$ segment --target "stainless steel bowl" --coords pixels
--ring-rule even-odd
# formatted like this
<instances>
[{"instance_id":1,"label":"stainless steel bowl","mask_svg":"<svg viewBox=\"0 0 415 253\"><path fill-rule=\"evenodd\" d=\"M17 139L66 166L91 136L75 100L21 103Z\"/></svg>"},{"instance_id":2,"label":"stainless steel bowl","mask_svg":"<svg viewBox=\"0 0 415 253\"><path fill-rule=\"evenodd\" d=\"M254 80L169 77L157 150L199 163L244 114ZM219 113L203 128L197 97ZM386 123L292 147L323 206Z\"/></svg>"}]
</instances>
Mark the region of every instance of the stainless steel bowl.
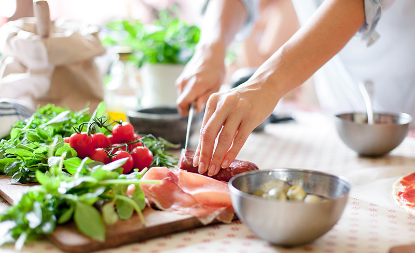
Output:
<instances>
[{"instance_id":1,"label":"stainless steel bowl","mask_svg":"<svg viewBox=\"0 0 415 253\"><path fill-rule=\"evenodd\" d=\"M313 241L326 233L334 226L341 216L347 203L348 196L351 186L349 182L343 178L321 172L316 171L293 169L275 169L271 170L265 170L253 171L240 174L234 177L229 181L229 185L233 207L240 220L246 225L259 237L274 244L291 246L304 244ZM316 203L308 203L300 201L283 201L264 198L250 194L265 183L277 179L281 179L293 185L301 185L306 192L319 195L328 198L328 200Z\"/></svg>"},{"instance_id":2,"label":"stainless steel bowl","mask_svg":"<svg viewBox=\"0 0 415 253\"><path fill-rule=\"evenodd\" d=\"M137 110L131 110L127 111L127 114L129 121L140 134L152 134L156 137L161 137L175 144L182 144L183 147L186 138L187 122L188 121L187 117L181 116L178 112L177 107L171 106L164 106L162 107L157 107L145 108ZM193 122L191 128L190 134L197 132L200 127L202 118L202 113L194 115Z\"/></svg>"},{"instance_id":3,"label":"stainless steel bowl","mask_svg":"<svg viewBox=\"0 0 415 253\"><path fill-rule=\"evenodd\" d=\"M336 115L335 120L336 129L340 137L345 144L360 155L365 156L381 156L386 154L398 146L405 138L408 132L410 123L412 122L412 118L409 114L403 113L374 113L374 120L375 124L371 125L367 124L367 117L366 113L355 113L345 113Z\"/></svg>"}]
</instances>

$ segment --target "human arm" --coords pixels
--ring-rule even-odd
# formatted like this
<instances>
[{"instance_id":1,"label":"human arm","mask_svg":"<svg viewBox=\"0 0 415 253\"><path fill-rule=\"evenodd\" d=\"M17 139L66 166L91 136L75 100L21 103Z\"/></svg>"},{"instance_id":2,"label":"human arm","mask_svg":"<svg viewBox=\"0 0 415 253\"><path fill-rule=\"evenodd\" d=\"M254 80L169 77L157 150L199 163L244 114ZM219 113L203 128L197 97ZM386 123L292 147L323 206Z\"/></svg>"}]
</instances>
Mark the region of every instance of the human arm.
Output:
<instances>
[{"instance_id":1,"label":"human arm","mask_svg":"<svg viewBox=\"0 0 415 253\"><path fill-rule=\"evenodd\" d=\"M271 114L279 100L289 91L306 81L310 76L343 48L365 22L364 0L326 0L314 14L306 25L301 28L298 32L263 64L247 82L236 88L228 91L214 94L210 97L206 107L199 143L194 160L194 165L199 167L199 173L204 173L207 169L209 175L215 175L222 167L226 167L233 161L247 139L251 131ZM214 148L216 137L218 139L216 148Z\"/></svg>"},{"instance_id":2,"label":"human arm","mask_svg":"<svg viewBox=\"0 0 415 253\"><path fill-rule=\"evenodd\" d=\"M176 82L176 85L180 94L177 103L179 112L183 115L187 115L189 109L190 103L196 100L196 106L198 112L202 111L210 95L219 90L225 75L225 66L224 61L226 53L226 49L247 18L247 12L240 0L210 0L203 20L201 37L200 41L196 47L195 54L186 66L183 72Z\"/></svg>"}]
</instances>

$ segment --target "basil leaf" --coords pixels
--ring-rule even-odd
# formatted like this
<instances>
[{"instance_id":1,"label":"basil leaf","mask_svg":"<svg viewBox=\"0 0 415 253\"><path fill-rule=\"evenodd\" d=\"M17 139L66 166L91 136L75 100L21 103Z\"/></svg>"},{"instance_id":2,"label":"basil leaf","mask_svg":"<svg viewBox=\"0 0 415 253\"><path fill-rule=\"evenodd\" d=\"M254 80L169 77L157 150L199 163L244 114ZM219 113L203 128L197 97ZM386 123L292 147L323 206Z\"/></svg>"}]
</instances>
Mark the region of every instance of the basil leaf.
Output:
<instances>
[{"instance_id":1,"label":"basil leaf","mask_svg":"<svg viewBox=\"0 0 415 253\"><path fill-rule=\"evenodd\" d=\"M89 205L85 204L81 202L76 202L76 206L74 215L74 219L77 226L80 231L86 235L99 241L104 242L105 240L105 226L99 212L93 207Z\"/></svg>"},{"instance_id":2,"label":"basil leaf","mask_svg":"<svg viewBox=\"0 0 415 253\"><path fill-rule=\"evenodd\" d=\"M63 163L66 170L72 175L74 175L75 174L77 169L81 163L82 160L81 159L77 157L72 157L74 158L66 159L63 162Z\"/></svg>"},{"instance_id":3,"label":"basil leaf","mask_svg":"<svg viewBox=\"0 0 415 253\"><path fill-rule=\"evenodd\" d=\"M77 156L77 152L72 148L68 145L70 144L65 143L63 146L56 150L55 154L53 155L57 156L61 156L65 151L66 153L66 154L65 158L72 158Z\"/></svg>"},{"instance_id":4,"label":"basil leaf","mask_svg":"<svg viewBox=\"0 0 415 253\"><path fill-rule=\"evenodd\" d=\"M134 207L129 203L120 199L116 201L117 212L120 218L121 219L126 220L132 217L134 211Z\"/></svg>"},{"instance_id":5,"label":"basil leaf","mask_svg":"<svg viewBox=\"0 0 415 253\"><path fill-rule=\"evenodd\" d=\"M137 204L139 206L140 210L142 210L146 207L145 198L144 192L141 189L139 185L140 184L135 184L136 189L135 189L133 193L132 198Z\"/></svg>"},{"instance_id":6,"label":"basil leaf","mask_svg":"<svg viewBox=\"0 0 415 253\"><path fill-rule=\"evenodd\" d=\"M41 184L45 185L51 182L51 178L47 176L43 173L41 171L37 170L35 173L37 181Z\"/></svg>"},{"instance_id":7,"label":"basil leaf","mask_svg":"<svg viewBox=\"0 0 415 253\"><path fill-rule=\"evenodd\" d=\"M102 208L102 212L103 218L106 224L111 224L109 225L115 224L118 220L118 216L116 212L115 211L113 203L111 202L112 203L105 204Z\"/></svg>"},{"instance_id":8,"label":"basil leaf","mask_svg":"<svg viewBox=\"0 0 415 253\"><path fill-rule=\"evenodd\" d=\"M67 110L62 112L52 119L46 123L38 127L43 128L47 126L52 124L61 123L67 121L68 117L68 115L70 112L70 110Z\"/></svg>"},{"instance_id":9,"label":"basil leaf","mask_svg":"<svg viewBox=\"0 0 415 253\"><path fill-rule=\"evenodd\" d=\"M19 156L24 157L29 157L33 156L33 153L24 149L9 149L4 153L9 154L15 155Z\"/></svg>"},{"instance_id":10,"label":"basil leaf","mask_svg":"<svg viewBox=\"0 0 415 253\"><path fill-rule=\"evenodd\" d=\"M10 137L12 141L13 140L15 139L21 134L22 130L17 128L13 128L10 133Z\"/></svg>"},{"instance_id":11,"label":"basil leaf","mask_svg":"<svg viewBox=\"0 0 415 253\"><path fill-rule=\"evenodd\" d=\"M41 139L46 141L48 142L52 140L51 135L52 134L47 131L43 130L39 128L36 128L35 130L38 135Z\"/></svg>"},{"instance_id":12,"label":"basil leaf","mask_svg":"<svg viewBox=\"0 0 415 253\"><path fill-rule=\"evenodd\" d=\"M63 212L61 216L60 216L58 220L58 224L62 224L67 222L71 219L75 209L75 205L73 204L71 204L69 208Z\"/></svg>"}]
</instances>

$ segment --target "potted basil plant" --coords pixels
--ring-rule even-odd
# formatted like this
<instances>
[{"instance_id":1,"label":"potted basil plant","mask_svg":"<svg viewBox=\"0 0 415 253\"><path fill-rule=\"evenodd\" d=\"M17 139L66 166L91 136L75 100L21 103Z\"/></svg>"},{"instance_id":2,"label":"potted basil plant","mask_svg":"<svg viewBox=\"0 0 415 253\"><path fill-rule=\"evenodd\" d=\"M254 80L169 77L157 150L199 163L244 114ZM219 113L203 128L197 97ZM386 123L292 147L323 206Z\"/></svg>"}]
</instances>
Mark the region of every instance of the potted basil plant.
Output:
<instances>
[{"instance_id":1,"label":"potted basil plant","mask_svg":"<svg viewBox=\"0 0 415 253\"><path fill-rule=\"evenodd\" d=\"M132 19L112 22L107 24L107 28L111 31L103 40L104 45L130 46L133 50L133 54L129 58L129 60L135 62L140 70L143 93L141 100L141 107L171 106L175 104L177 97L177 93L174 83L183 70L185 65L193 55L195 47L199 40L200 36L200 30L197 26L189 25L185 22L173 17L165 12L160 12L159 18L151 24L143 24L141 21Z\"/></svg>"}]
</instances>

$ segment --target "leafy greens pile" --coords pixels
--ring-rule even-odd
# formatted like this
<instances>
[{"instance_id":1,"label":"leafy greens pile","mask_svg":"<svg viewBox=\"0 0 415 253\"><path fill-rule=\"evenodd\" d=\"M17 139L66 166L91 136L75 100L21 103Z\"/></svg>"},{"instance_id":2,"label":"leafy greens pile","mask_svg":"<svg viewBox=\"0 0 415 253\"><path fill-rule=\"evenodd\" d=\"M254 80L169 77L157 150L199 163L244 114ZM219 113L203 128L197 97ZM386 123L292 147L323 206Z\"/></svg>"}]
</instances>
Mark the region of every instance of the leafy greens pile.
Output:
<instances>
[{"instance_id":1,"label":"leafy greens pile","mask_svg":"<svg viewBox=\"0 0 415 253\"><path fill-rule=\"evenodd\" d=\"M11 183L31 183L38 182L36 175L36 170L44 173L49 170L48 158L51 156L60 156L66 152L65 160L63 162L63 172L73 174L81 160L77 157L77 152L66 143L63 138L71 136L75 132L74 129L80 126L82 131L88 132L94 129L95 132L101 132L107 135L111 130L111 123L102 127L102 122L105 122L105 103L100 103L91 117L88 112L89 107L77 112L72 112L67 109L50 105L38 109L30 118L17 122L11 131L9 139L2 139L0 142L0 174L4 174L8 176L12 176ZM165 149L176 146L161 138L156 138L151 135L145 135L140 141L150 149L154 156L152 166L160 166L173 167L177 162L171 154L165 153ZM94 126L94 121L100 121L101 127Z\"/></svg>"},{"instance_id":2,"label":"leafy greens pile","mask_svg":"<svg viewBox=\"0 0 415 253\"><path fill-rule=\"evenodd\" d=\"M17 122L11 131L9 139L2 139L0 142L0 174L4 174L12 177L11 183L26 183L37 182L35 172L38 170L44 173L49 169L47 158L52 155L59 156L66 152L66 158L76 157L76 151L65 144L63 138L68 137L73 133L73 126L90 121L91 117L88 112L89 108L76 112L71 112L70 110L50 105L38 109L30 118ZM53 154L51 152L50 147L53 147Z\"/></svg>"},{"instance_id":3,"label":"leafy greens pile","mask_svg":"<svg viewBox=\"0 0 415 253\"><path fill-rule=\"evenodd\" d=\"M36 178L40 185L32 187L22 197L18 204L9 208L5 214L0 215L0 222L9 221L13 223L5 238L0 239L0 245L10 242L15 242L16 249L21 249L27 238L42 234L51 234L57 225L65 223L73 219L80 232L99 241L105 241L105 224L113 224L119 219L129 219L135 211L139 214L142 223L146 224L140 211L145 208L145 197L139 186L140 183L156 183L160 181L144 181L139 179L146 171L136 171L127 175L121 174L122 170L121 166L127 159L121 159L105 165L96 165L90 160L86 158L81 161L72 175L65 174L62 170L65 154L59 157L53 156L48 159L50 169L46 174L36 170ZM136 188L132 196L127 196L126 191L129 184L134 184ZM95 206L101 205L102 216Z\"/></svg>"}]
</instances>

